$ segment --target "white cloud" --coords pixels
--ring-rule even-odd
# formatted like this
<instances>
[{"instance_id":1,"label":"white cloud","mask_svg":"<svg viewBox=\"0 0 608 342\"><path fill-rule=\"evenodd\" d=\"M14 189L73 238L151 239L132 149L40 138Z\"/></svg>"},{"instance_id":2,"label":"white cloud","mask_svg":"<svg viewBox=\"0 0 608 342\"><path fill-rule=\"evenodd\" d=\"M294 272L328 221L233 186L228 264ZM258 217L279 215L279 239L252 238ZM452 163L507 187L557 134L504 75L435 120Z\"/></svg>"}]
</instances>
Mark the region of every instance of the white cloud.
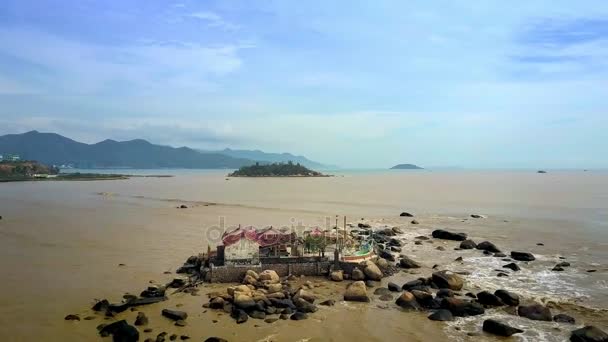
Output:
<instances>
[{"instance_id":1,"label":"white cloud","mask_svg":"<svg viewBox=\"0 0 608 342\"><path fill-rule=\"evenodd\" d=\"M160 91L173 92L197 92L213 90L216 78L236 71L241 67L242 61L238 54L242 47L237 44L229 44L221 46L205 46L193 43L184 43L151 41L129 45L109 46L75 41L34 30L0 28L0 51L26 63L38 66L43 72L36 74L53 93L67 93L88 94L108 91L120 86L134 92L152 94ZM10 91L9 85L5 85L5 91ZM23 44L23 42L36 42L33 44ZM60 78L52 77L59 74Z\"/></svg>"},{"instance_id":2,"label":"white cloud","mask_svg":"<svg viewBox=\"0 0 608 342\"><path fill-rule=\"evenodd\" d=\"M209 27L215 27L229 31L234 31L239 29L240 27L223 19L221 16L216 13L208 11L200 11L189 14L189 17L195 18L207 22Z\"/></svg>"}]
</instances>

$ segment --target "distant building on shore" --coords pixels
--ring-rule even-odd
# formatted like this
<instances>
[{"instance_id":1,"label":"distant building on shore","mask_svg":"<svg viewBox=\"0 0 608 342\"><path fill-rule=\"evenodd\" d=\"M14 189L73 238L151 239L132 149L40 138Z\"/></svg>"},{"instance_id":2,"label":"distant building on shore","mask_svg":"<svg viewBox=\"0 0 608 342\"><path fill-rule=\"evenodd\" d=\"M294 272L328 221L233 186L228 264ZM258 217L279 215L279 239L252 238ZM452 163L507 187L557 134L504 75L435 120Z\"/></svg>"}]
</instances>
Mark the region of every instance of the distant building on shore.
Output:
<instances>
[{"instance_id":1,"label":"distant building on shore","mask_svg":"<svg viewBox=\"0 0 608 342\"><path fill-rule=\"evenodd\" d=\"M20 161L21 159L19 155L15 154L0 154L0 161L8 161L13 162Z\"/></svg>"}]
</instances>

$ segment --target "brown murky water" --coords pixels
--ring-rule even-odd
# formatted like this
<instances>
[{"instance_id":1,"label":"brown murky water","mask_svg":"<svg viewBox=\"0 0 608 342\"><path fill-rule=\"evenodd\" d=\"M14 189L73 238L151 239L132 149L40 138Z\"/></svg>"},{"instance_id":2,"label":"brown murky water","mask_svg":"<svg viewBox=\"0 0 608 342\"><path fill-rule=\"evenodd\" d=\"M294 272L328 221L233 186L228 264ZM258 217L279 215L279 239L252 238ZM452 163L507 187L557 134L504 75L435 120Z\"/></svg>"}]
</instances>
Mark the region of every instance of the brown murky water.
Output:
<instances>
[{"instance_id":1,"label":"brown murky water","mask_svg":"<svg viewBox=\"0 0 608 342\"><path fill-rule=\"evenodd\" d=\"M172 278L162 272L175 269L190 255L207 249L206 231L225 216L227 224L290 225L296 220L309 224L323 224L326 216L347 215L350 222L363 218L376 225L402 226L406 231L404 252L426 264L419 275L401 273L390 279L398 283L430 274L432 265L473 272L467 279L467 289L474 292L502 287L517 291L527 298L550 303L555 311L571 314L582 323L593 323L606 330L608 323L606 311L608 301L608 172L554 172L544 175L522 172L401 172L346 174L342 177L297 179L225 179L223 172L188 172L169 178L135 178L127 181L0 183L0 246L0 340L7 341L62 340L75 341L99 339L94 328L103 320L100 316L91 321L67 322L62 319L67 313L92 314L88 309L95 298L118 300L124 292L139 293L150 281L163 282ZM168 302L141 308L150 318L153 337L162 330L188 335L196 340L215 335L234 341L292 341L475 340L495 340L487 335L469 337L466 332L479 333L481 320L467 319L448 324L428 321L425 314L400 312L394 305L375 300L369 304L338 303L335 307L322 309L306 321L280 321L270 325L253 319L238 327L228 316L209 311L204 313L205 292L217 289L219 285L204 285L200 296L176 295ZM510 278L496 278L490 270L500 266L494 258L484 258L474 251L453 252L454 243L436 241L418 246L413 244L413 236L430 232L433 228L447 228L469 233L475 240L488 239L507 250L527 250L536 254L539 260ZM533 323L497 310L484 315L499 317L525 329L527 333L515 339L563 341L572 327L552 323ZM160 317L160 309L179 305L190 314L187 327L176 328ZM322 297L339 299L346 283L324 284L314 290ZM566 257L574 266L564 273L549 272L559 255ZM403 210L414 212L421 224L416 226L396 216ZM486 219L462 220L472 213L488 215ZM127 312L118 317L133 320L136 312ZM451 261L460 254L465 260L463 264ZM188 204L190 209L174 209L180 203ZM443 253L435 249L439 244L447 249Z\"/></svg>"}]
</instances>

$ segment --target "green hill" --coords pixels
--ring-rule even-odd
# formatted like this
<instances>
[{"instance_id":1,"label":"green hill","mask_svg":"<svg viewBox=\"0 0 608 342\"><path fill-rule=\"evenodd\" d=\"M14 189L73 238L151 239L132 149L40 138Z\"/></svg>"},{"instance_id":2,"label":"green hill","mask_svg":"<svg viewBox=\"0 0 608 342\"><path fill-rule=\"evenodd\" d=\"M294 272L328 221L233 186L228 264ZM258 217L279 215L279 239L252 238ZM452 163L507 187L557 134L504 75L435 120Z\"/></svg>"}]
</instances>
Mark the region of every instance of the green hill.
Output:
<instances>
[{"instance_id":1,"label":"green hill","mask_svg":"<svg viewBox=\"0 0 608 342\"><path fill-rule=\"evenodd\" d=\"M261 164L257 163L250 166L245 166L229 174L230 177L318 177L325 176L321 173L307 168L297 163L295 164L290 161L286 163Z\"/></svg>"}]
</instances>

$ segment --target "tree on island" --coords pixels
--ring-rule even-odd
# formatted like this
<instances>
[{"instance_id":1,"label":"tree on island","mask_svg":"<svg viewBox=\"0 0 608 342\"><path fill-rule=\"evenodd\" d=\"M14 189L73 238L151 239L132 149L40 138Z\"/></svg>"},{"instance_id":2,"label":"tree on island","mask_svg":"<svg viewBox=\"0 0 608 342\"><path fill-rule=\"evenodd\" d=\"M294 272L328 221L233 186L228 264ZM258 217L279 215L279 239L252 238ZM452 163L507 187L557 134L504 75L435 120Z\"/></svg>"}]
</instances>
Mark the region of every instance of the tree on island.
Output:
<instances>
[{"instance_id":1,"label":"tree on island","mask_svg":"<svg viewBox=\"0 0 608 342\"><path fill-rule=\"evenodd\" d=\"M261 164L257 161L254 165L241 167L241 168L227 175L233 177L259 177L278 176L276 177L285 176L323 176L321 173L307 168L298 163L294 164L291 160L290 162L284 163Z\"/></svg>"}]
</instances>

